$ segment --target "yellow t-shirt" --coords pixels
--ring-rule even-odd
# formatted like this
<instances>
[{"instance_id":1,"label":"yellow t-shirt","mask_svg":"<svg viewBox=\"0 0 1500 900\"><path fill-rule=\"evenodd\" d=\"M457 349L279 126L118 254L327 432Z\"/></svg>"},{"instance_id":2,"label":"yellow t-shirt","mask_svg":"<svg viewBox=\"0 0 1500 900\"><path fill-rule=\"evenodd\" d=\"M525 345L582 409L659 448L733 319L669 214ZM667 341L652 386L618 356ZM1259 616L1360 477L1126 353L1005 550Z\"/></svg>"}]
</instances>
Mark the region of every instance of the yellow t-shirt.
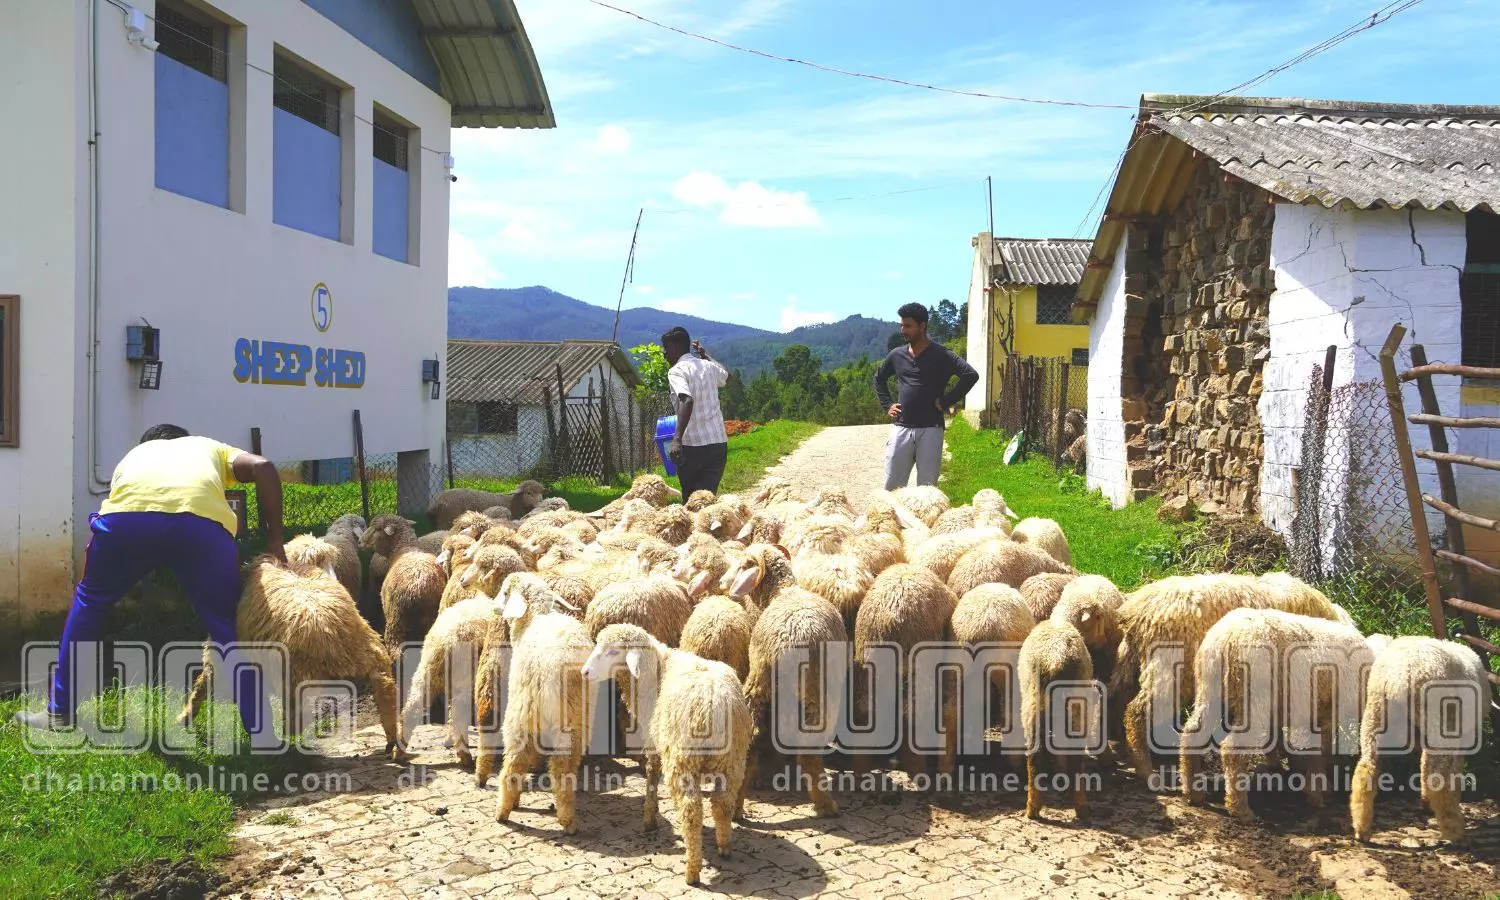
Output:
<instances>
[{"instance_id":1,"label":"yellow t-shirt","mask_svg":"<svg viewBox=\"0 0 1500 900\"><path fill-rule=\"evenodd\" d=\"M231 463L242 451L207 437L188 436L170 440L156 440L137 445L118 464L112 476L110 495L101 506L100 513L140 512L190 513L222 524L232 537L239 530L237 517L224 498L225 485L236 483Z\"/></svg>"}]
</instances>

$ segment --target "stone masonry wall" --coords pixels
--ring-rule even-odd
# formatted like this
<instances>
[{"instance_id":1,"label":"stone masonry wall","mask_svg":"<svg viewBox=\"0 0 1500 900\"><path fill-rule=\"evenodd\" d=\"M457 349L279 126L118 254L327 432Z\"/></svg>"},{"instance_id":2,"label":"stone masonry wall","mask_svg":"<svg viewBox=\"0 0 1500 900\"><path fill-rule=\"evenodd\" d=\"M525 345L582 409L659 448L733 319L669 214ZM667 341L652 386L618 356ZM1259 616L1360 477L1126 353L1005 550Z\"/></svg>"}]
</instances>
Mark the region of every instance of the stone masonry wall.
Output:
<instances>
[{"instance_id":1,"label":"stone masonry wall","mask_svg":"<svg viewBox=\"0 0 1500 900\"><path fill-rule=\"evenodd\" d=\"M1132 225L1132 253L1127 258L1126 354L1123 417L1126 422L1128 475L1133 495L1188 496L1206 512L1256 512L1264 442L1257 407L1262 388L1262 368L1269 354L1268 301L1274 286L1269 256L1274 206L1268 193L1231 176L1206 160L1198 164L1182 203L1157 221Z\"/></svg>"}]
</instances>

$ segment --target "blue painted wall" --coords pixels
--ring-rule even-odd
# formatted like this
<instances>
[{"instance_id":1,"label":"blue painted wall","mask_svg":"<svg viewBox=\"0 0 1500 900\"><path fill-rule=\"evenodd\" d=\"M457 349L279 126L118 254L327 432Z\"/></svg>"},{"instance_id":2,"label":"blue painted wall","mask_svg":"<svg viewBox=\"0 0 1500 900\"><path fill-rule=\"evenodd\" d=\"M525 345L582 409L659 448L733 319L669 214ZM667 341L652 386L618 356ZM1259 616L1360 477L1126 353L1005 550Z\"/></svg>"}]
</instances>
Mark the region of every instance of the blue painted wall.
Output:
<instances>
[{"instance_id":1,"label":"blue painted wall","mask_svg":"<svg viewBox=\"0 0 1500 900\"><path fill-rule=\"evenodd\" d=\"M341 160L342 153L340 137L279 108L274 108L273 218L276 223L336 240L340 239Z\"/></svg>"},{"instance_id":2,"label":"blue painted wall","mask_svg":"<svg viewBox=\"0 0 1500 900\"><path fill-rule=\"evenodd\" d=\"M375 253L402 262L407 262L409 209L408 172L390 165L379 159L374 159L374 200L373 249Z\"/></svg>"},{"instance_id":3,"label":"blue painted wall","mask_svg":"<svg viewBox=\"0 0 1500 900\"><path fill-rule=\"evenodd\" d=\"M421 24L410 0L302 0L308 5L436 93L440 91L440 72L420 32Z\"/></svg>"},{"instance_id":4,"label":"blue painted wall","mask_svg":"<svg viewBox=\"0 0 1500 900\"><path fill-rule=\"evenodd\" d=\"M225 208L229 206L229 86L158 52L155 57L155 187Z\"/></svg>"}]
</instances>

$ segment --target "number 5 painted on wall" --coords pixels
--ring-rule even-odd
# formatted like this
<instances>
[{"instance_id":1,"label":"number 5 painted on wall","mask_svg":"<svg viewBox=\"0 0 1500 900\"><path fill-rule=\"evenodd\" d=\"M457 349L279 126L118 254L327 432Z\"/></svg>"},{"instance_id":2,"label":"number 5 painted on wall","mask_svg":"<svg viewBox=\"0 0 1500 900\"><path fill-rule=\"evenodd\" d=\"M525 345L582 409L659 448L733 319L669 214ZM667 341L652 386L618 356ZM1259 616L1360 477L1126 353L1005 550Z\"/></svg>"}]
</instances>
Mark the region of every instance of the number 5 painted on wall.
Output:
<instances>
[{"instance_id":1,"label":"number 5 painted on wall","mask_svg":"<svg viewBox=\"0 0 1500 900\"><path fill-rule=\"evenodd\" d=\"M312 297L312 315L315 328L320 332L326 332L331 325L333 304L331 292L326 284L320 282L315 286Z\"/></svg>"}]
</instances>

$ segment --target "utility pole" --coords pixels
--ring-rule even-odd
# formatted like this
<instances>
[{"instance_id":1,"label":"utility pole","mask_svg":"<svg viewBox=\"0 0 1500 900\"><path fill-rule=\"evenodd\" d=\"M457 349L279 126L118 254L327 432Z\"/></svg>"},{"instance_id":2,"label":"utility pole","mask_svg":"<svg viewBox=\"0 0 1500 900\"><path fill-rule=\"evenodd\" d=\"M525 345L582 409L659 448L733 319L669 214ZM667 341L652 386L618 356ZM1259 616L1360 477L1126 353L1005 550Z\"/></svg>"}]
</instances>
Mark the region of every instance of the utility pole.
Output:
<instances>
[{"instance_id":1,"label":"utility pole","mask_svg":"<svg viewBox=\"0 0 1500 900\"><path fill-rule=\"evenodd\" d=\"M623 295L626 285L631 279L633 272L633 266L640 224L644 211L643 206L638 212L638 217L633 234L624 274L617 303L617 308L614 320L612 339L612 343L618 343L618 330L621 311L623 303Z\"/></svg>"}]
</instances>

